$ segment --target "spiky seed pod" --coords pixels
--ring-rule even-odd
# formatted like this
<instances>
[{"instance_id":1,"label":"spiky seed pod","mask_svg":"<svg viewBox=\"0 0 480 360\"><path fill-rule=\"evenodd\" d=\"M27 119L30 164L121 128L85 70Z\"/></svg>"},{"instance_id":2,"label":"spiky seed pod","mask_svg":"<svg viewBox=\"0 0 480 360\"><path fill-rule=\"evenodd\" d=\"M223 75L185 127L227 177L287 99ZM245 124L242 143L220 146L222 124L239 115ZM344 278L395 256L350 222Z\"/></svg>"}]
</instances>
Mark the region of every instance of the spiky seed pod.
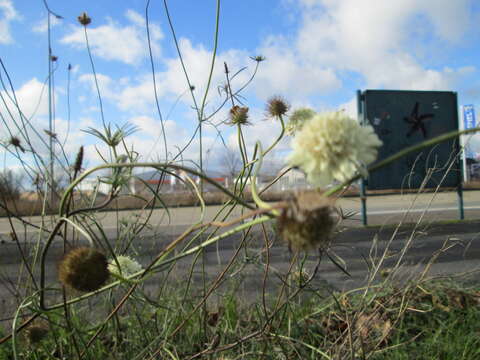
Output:
<instances>
[{"instance_id":1,"label":"spiky seed pod","mask_svg":"<svg viewBox=\"0 0 480 360\"><path fill-rule=\"evenodd\" d=\"M44 339L48 333L49 329L47 323L43 321L36 321L26 328L25 333L25 338L28 342L29 343L33 345L38 343Z\"/></svg>"},{"instance_id":2,"label":"spiky seed pod","mask_svg":"<svg viewBox=\"0 0 480 360\"><path fill-rule=\"evenodd\" d=\"M75 173L79 173L81 171L83 160L84 153L84 149L83 146L81 146L77 154L76 159L74 164L74 168L73 168Z\"/></svg>"},{"instance_id":3,"label":"spiky seed pod","mask_svg":"<svg viewBox=\"0 0 480 360\"><path fill-rule=\"evenodd\" d=\"M333 231L338 221L338 214L335 208L333 200L325 197L315 191L306 191L298 194L288 201L288 205L282 212L278 219L278 229L281 236L288 244L290 249L296 251L300 250L304 251L312 249L325 249L329 247Z\"/></svg>"},{"instance_id":4,"label":"spiky seed pod","mask_svg":"<svg viewBox=\"0 0 480 360\"><path fill-rule=\"evenodd\" d=\"M270 98L267 103L267 113L272 117L277 117L285 115L288 111L290 106L289 105L286 101L285 99L280 96L275 96L271 98Z\"/></svg>"},{"instance_id":5,"label":"spiky seed pod","mask_svg":"<svg viewBox=\"0 0 480 360\"><path fill-rule=\"evenodd\" d=\"M98 289L109 279L108 262L104 254L93 248L85 247L80 247L72 250L65 255L59 266L59 279L62 284L66 286L82 292L90 292Z\"/></svg>"},{"instance_id":6,"label":"spiky seed pod","mask_svg":"<svg viewBox=\"0 0 480 360\"><path fill-rule=\"evenodd\" d=\"M88 13L84 12L79 16L78 15L78 20L81 25L86 26L90 24L91 22L91 18L86 14Z\"/></svg>"},{"instance_id":7,"label":"spiky seed pod","mask_svg":"<svg viewBox=\"0 0 480 360\"><path fill-rule=\"evenodd\" d=\"M249 124L248 119L248 114L249 108L247 107L241 107L237 105L234 105L230 110L230 124L241 125L247 125Z\"/></svg>"}]
</instances>

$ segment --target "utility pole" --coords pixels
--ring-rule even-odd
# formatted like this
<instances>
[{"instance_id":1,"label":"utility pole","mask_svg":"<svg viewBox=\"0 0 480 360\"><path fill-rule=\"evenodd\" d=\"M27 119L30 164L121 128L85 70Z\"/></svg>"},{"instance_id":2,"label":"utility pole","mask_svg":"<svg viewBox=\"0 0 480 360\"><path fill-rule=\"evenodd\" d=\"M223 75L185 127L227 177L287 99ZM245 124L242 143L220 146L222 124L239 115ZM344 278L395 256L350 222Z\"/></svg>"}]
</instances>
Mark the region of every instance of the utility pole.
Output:
<instances>
[{"instance_id":1,"label":"utility pole","mask_svg":"<svg viewBox=\"0 0 480 360\"><path fill-rule=\"evenodd\" d=\"M50 205L53 206L54 200L55 183L54 178L54 147L55 145L53 140L55 131L54 126L53 108L52 83L52 75L53 77L52 65L53 61L52 60L51 37L51 26L50 13L48 10L47 15L48 41L48 98L49 120L49 155L50 153L49 166L50 168L48 172L48 184L50 196Z\"/></svg>"}]
</instances>

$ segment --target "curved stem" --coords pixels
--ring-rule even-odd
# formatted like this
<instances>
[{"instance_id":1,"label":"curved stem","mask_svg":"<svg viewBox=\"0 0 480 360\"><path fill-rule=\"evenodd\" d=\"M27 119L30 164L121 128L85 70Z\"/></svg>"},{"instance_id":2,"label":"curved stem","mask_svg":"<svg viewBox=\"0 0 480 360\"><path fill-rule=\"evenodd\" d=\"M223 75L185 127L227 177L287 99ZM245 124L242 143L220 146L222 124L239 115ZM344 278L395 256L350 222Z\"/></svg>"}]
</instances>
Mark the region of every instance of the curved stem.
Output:
<instances>
[{"instance_id":1,"label":"curved stem","mask_svg":"<svg viewBox=\"0 0 480 360\"><path fill-rule=\"evenodd\" d=\"M220 0L217 0L216 13L216 20L214 40L214 46L213 50L211 64L207 84L202 102L200 110L200 116L199 121L202 122L204 115L204 110L207 99L212 78L215 64L216 57L218 46L219 29L220 15Z\"/></svg>"},{"instance_id":2,"label":"curved stem","mask_svg":"<svg viewBox=\"0 0 480 360\"><path fill-rule=\"evenodd\" d=\"M263 154L263 156L264 156L272 150L279 142L283 137L285 132L285 124L282 115L279 115L278 117L280 121L281 125L281 132L277 139L271 144Z\"/></svg>"},{"instance_id":3,"label":"curved stem","mask_svg":"<svg viewBox=\"0 0 480 360\"><path fill-rule=\"evenodd\" d=\"M276 216L280 216L280 212L277 209L273 209L270 205L262 200L259 196L257 189L256 183L258 174L262 166L264 153L263 153L260 141L257 141L256 146L258 149L259 156L254 173L251 178L251 191L252 197L255 203L261 208L267 209L271 209L273 214Z\"/></svg>"}]
</instances>

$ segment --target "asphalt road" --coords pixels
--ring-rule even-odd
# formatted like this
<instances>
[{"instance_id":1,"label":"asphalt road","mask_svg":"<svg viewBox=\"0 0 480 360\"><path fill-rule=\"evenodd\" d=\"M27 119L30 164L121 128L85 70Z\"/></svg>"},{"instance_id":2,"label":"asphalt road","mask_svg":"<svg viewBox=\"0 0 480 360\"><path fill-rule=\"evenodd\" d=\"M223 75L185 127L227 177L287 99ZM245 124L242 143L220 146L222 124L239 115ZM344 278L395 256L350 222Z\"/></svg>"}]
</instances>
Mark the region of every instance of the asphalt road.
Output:
<instances>
[{"instance_id":1,"label":"asphalt road","mask_svg":"<svg viewBox=\"0 0 480 360\"><path fill-rule=\"evenodd\" d=\"M434 194L403 194L383 196L368 196L367 201L368 225L374 225L398 223L400 221L416 222L420 216L429 221L458 219L458 200L456 192L445 192ZM200 211L198 207L182 207L178 208L171 208L169 215L163 209L157 209L152 212L149 223L154 227L185 227L200 220ZM127 210L118 212L104 212L97 216L102 226L106 230L116 229L120 223L138 218L145 218L145 213L138 211L131 211ZM464 191L464 199L465 219L480 219L480 191ZM336 203L345 210L357 212L353 222L349 222L347 226L361 226L360 220L361 202L360 197L343 197ZM38 226L42 224L47 228L51 228L56 219L54 216L47 219L36 216L24 217L24 220ZM0 218L0 239L7 240L11 227L7 218ZM208 221L213 219L220 209L220 206L207 206L203 220ZM14 228L21 233L27 232L36 234L38 232L30 227L26 227L19 220L13 219ZM241 214L238 207L228 219L232 219Z\"/></svg>"},{"instance_id":2,"label":"asphalt road","mask_svg":"<svg viewBox=\"0 0 480 360\"><path fill-rule=\"evenodd\" d=\"M411 276L418 276L435 253L439 256L429 270L429 275L448 275L478 270L480 266L480 219L480 192L468 191L464 197L467 222L438 225L437 220L457 219L456 193L437 194L427 211L425 210L432 199L433 194L372 197L368 197L369 223L377 226L365 228L361 226L359 215L344 223L345 229L334 238L332 249L342 260L349 275L345 274L330 260L324 256L320 264L320 269L312 283L312 288L345 290L360 287L367 283L374 264L378 262L387 247L386 258L381 269L392 269L401 257L401 268L392 276L399 281L404 281ZM132 241L138 254L137 259L143 266L147 265L163 247L184 230L187 225L198 220L199 212L197 208L179 208L171 210L170 219L162 210L154 210L150 220L150 227ZM226 278L238 285L238 293L245 299L256 299L263 286L266 256L262 232L258 227L249 235L247 244L238 254L236 263ZM0 219L0 314L7 318L11 315L13 295L11 291L26 279L26 271L20 267L19 246L8 237L9 227L7 219ZM292 256L285 244L276 237L272 226L268 226L267 231L273 244L269 252L269 274L266 291L273 296L282 282L282 277L287 271ZM241 242L241 237L237 234L207 248L203 258L208 280L213 280L214 276L224 269ZM113 247L118 239L125 239L132 230L124 226L118 235L116 222L124 223L145 215L132 211L101 214L102 223ZM57 287L56 265L62 256L63 246L60 240L55 241L47 257L47 285ZM31 254L39 236L37 231L25 230L24 226L17 221L14 226L19 235L21 248L25 254ZM187 257L178 262L170 276L174 281L185 282L194 257ZM360 210L359 198L345 198L340 203L344 210ZM153 292L158 286L158 279L154 276L146 283L146 292ZM319 255L310 255L306 263L306 269L311 273ZM220 207L207 207L204 220L211 220ZM193 278L194 284L203 281L199 266L194 267ZM394 225L403 220L405 222L419 222L418 226L405 226L397 229ZM387 272L378 272L373 281L380 282ZM220 296L222 291L229 287L228 282L213 296ZM39 224L40 218L28 218L29 222ZM39 271L38 266L32 270L38 278ZM449 247L448 251L439 252L442 247ZM413 211L405 212L413 203ZM47 229L53 225L46 223ZM233 216L240 215L238 210Z\"/></svg>"}]
</instances>

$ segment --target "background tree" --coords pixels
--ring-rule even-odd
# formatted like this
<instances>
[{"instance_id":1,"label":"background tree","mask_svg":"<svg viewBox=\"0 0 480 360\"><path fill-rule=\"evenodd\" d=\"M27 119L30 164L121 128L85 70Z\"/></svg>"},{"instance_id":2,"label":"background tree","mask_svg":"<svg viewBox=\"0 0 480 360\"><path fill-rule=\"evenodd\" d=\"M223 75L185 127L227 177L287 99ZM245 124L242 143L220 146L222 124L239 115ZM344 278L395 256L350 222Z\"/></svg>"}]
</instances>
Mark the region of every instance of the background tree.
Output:
<instances>
[{"instance_id":1,"label":"background tree","mask_svg":"<svg viewBox=\"0 0 480 360\"><path fill-rule=\"evenodd\" d=\"M0 173L0 193L2 197L2 200L7 200L18 199L22 191L22 185L24 177L22 174L15 172L11 170L5 170Z\"/></svg>"},{"instance_id":2,"label":"background tree","mask_svg":"<svg viewBox=\"0 0 480 360\"><path fill-rule=\"evenodd\" d=\"M230 147L225 147L220 157L219 161L220 169L228 176L230 185L237 176L242 168L242 161L240 155L237 151Z\"/></svg>"}]
</instances>

